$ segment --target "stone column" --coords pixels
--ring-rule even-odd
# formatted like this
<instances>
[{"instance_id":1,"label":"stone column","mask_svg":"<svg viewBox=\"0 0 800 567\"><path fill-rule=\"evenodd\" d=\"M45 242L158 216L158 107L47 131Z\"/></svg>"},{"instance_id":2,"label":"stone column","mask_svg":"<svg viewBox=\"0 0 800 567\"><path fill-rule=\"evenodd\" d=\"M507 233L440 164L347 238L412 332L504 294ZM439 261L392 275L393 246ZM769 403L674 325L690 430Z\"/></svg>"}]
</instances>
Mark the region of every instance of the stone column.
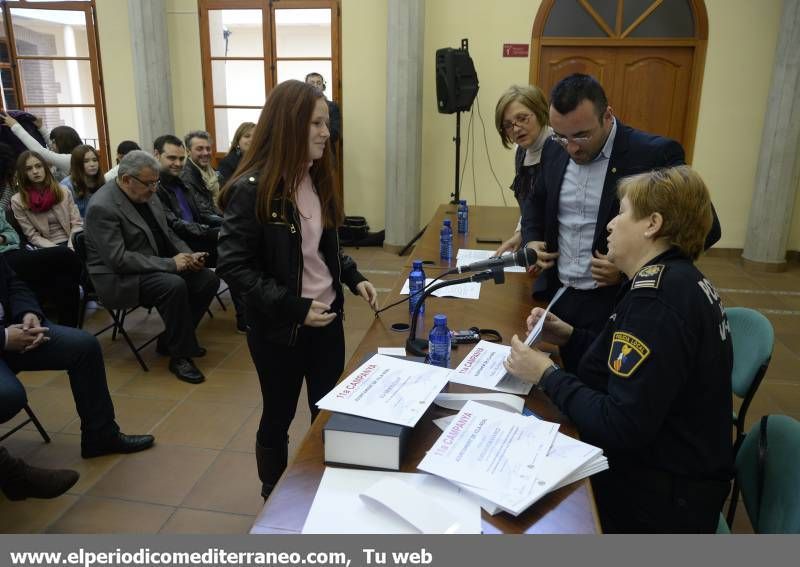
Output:
<instances>
[{"instance_id":1,"label":"stone column","mask_svg":"<svg viewBox=\"0 0 800 567\"><path fill-rule=\"evenodd\" d=\"M800 181L800 47L800 0L784 0L783 13L779 35L767 112L763 130L760 155L743 256L745 267L769 271L783 271L786 266L786 252L796 192Z\"/></svg>"},{"instance_id":2,"label":"stone column","mask_svg":"<svg viewBox=\"0 0 800 567\"><path fill-rule=\"evenodd\" d=\"M424 32L424 0L391 0L388 4L387 94L386 115L386 156L385 177L386 181L385 224L386 228L385 247L392 250L400 250L419 232L421 170L423 46Z\"/></svg>"},{"instance_id":3,"label":"stone column","mask_svg":"<svg viewBox=\"0 0 800 567\"><path fill-rule=\"evenodd\" d=\"M136 101L136 109L139 127L139 145L146 150L152 150L152 145L155 138L166 133L174 133L174 119L172 106L171 75L166 18L166 0L128 0L128 6Z\"/></svg>"}]
</instances>

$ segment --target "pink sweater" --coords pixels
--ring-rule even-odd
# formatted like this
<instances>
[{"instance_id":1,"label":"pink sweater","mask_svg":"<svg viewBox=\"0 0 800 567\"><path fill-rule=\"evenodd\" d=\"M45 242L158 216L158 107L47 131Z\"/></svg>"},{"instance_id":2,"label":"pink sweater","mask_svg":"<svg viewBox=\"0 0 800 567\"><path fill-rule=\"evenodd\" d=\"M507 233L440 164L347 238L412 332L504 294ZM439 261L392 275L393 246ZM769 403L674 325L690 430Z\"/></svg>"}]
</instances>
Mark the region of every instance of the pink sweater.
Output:
<instances>
[{"instance_id":1,"label":"pink sweater","mask_svg":"<svg viewBox=\"0 0 800 567\"><path fill-rule=\"evenodd\" d=\"M321 207L319 198L309 175L305 175L296 192L296 203L300 219L302 242L303 265L302 284L302 297L322 302L331 305L335 299L332 276L319 250L319 244L323 229Z\"/></svg>"}]
</instances>

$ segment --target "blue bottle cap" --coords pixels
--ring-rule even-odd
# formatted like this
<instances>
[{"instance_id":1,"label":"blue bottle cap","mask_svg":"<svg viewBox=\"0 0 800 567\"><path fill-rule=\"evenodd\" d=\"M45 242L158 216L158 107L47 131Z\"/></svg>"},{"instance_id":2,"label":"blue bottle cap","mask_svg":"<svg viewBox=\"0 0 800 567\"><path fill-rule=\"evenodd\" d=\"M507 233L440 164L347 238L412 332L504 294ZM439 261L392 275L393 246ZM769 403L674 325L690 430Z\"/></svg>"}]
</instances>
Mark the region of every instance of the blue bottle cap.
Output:
<instances>
[{"instance_id":1,"label":"blue bottle cap","mask_svg":"<svg viewBox=\"0 0 800 567\"><path fill-rule=\"evenodd\" d=\"M465 205L467 204L467 201L465 199L461 199L460 201L459 199L459 203Z\"/></svg>"},{"instance_id":2,"label":"blue bottle cap","mask_svg":"<svg viewBox=\"0 0 800 567\"><path fill-rule=\"evenodd\" d=\"M414 260L412 263L412 271L421 270L423 265L422 260Z\"/></svg>"},{"instance_id":3,"label":"blue bottle cap","mask_svg":"<svg viewBox=\"0 0 800 567\"><path fill-rule=\"evenodd\" d=\"M444 219L443 223L445 227L446 226L451 226L451 220L449 219Z\"/></svg>"},{"instance_id":4,"label":"blue bottle cap","mask_svg":"<svg viewBox=\"0 0 800 567\"><path fill-rule=\"evenodd\" d=\"M443 314L436 314L434 317L434 326L446 326L447 322L447 316Z\"/></svg>"}]
</instances>

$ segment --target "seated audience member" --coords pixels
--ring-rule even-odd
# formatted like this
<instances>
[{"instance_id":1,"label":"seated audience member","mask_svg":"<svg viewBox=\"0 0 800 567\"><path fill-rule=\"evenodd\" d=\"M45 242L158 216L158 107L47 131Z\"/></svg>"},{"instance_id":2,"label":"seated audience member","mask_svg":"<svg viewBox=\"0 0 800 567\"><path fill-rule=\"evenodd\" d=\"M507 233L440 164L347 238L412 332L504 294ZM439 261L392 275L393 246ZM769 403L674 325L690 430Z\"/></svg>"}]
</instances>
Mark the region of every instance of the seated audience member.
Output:
<instances>
[{"instance_id":1,"label":"seated audience member","mask_svg":"<svg viewBox=\"0 0 800 567\"><path fill-rule=\"evenodd\" d=\"M56 311L59 324L76 328L78 323L80 306L80 286L82 270L82 264L77 254L68 248L61 246L36 249L21 248L19 235L6 219L5 214L0 214L0 252L5 258L8 264L22 281L32 289L41 302L53 305Z\"/></svg>"},{"instance_id":2,"label":"seated audience member","mask_svg":"<svg viewBox=\"0 0 800 567\"><path fill-rule=\"evenodd\" d=\"M72 393L81 423L81 454L84 459L112 453L130 453L149 448L155 439L150 435L124 435L115 421L114 408L108 389L102 352L98 340L92 335L84 331L50 323L46 321L32 293L13 272L4 257L0 254L0 305L2 309L2 324L5 338L0 347L0 422L6 422L22 410L27 402L25 389L15 374L22 371L67 370Z\"/></svg>"},{"instance_id":3,"label":"seated audience member","mask_svg":"<svg viewBox=\"0 0 800 567\"><path fill-rule=\"evenodd\" d=\"M61 184L72 192L75 202L82 219L85 215L85 209L93 193L105 183L104 178L97 151L89 145L80 145L73 150L71 164L70 175L62 180Z\"/></svg>"},{"instance_id":4,"label":"seated audience member","mask_svg":"<svg viewBox=\"0 0 800 567\"><path fill-rule=\"evenodd\" d=\"M45 148L34 138L13 118L7 114L0 112L0 122L4 123L30 151L39 154L48 165L56 168L54 175L58 181L68 175L71 167L71 152L83 142L76 130L68 126L57 126L50 132L43 126L41 117L36 117L36 124L44 139L49 141L49 148Z\"/></svg>"},{"instance_id":5,"label":"seated audience member","mask_svg":"<svg viewBox=\"0 0 800 567\"><path fill-rule=\"evenodd\" d=\"M604 449L611 469L591 478L604 532L715 532L733 469L731 430L732 400L731 394L732 348L728 322L718 294L694 263L703 250L713 217L710 198L703 180L687 165L644 173L621 180L618 190L620 211L608 224L608 258L627 278L613 313L598 336L549 314L544 323L543 339L560 347L564 368L559 368L547 354L525 345L514 335L506 368L511 374L538 385L578 429L581 439ZM545 310L536 307L527 321L532 328Z\"/></svg>"},{"instance_id":6,"label":"seated audience member","mask_svg":"<svg viewBox=\"0 0 800 567\"><path fill-rule=\"evenodd\" d=\"M615 186L620 178L662 167L684 164L684 150L676 141L643 132L625 125L615 117L602 86L592 77L582 74L573 74L559 81L553 89L550 97L549 118L554 134L543 146L541 158L541 169L534 188L523 202L521 226L523 243L535 249L538 255L537 268L543 271L534 284L534 294L543 299L550 299L559 287L566 286L566 291L552 309L555 314L572 325L599 331L612 311L622 278L621 273L607 258L606 226L619 210ZM722 235L718 219L714 213L714 222L706 240L706 247L713 245Z\"/></svg>"},{"instance_id":7,"label":"seated audience member","mask_svg":"<svg viewBox=\"0 0 800 567\"><path fill-rule=\"evenodd\" d=\"M71 470L46 469L31 466L21 459L12 457L4 447L0 447L0 490L10 501L19 501L30 497L48 499L62 495L76 483L80 476L77 471Z\"/></svg>"},{"instance_id":8,"label":"seated audience member","mask_svg":"<svg viewBox=\"0 0 800 567\"><path fill-rule=\"evenodd\" d=\"M34 152L26 151L21 154L17 161L16 179L20 190L12 196L11 203L14 216L28 242L32 245L39 248L53 247L59 245L72 247L72 236L83 229L83 223L70 191L59 185L45 164L41 156Z\"/></svg>"},{"instance_id":9,"label":"seated audience member","mask_svg":"<svg viewBox=\"0 0 800 567\"><path fill-rule=\"evenodd\" d=\"M182 142L172 134L158 137L154 143L154 154L161 167L157 194L162 202L169 227L194 251L207 252L209 255L204 265L215 268L217 260L217 244L221 219L215 215L206 215L202 214L195 200L195 193L186 187L180 177L184 164L186 153ZM246 333L246 323L243 310L243 303L236 292L230 291L236 314L237 332Z\"/></svg>"},{"instance_id":10,"label":"seated audience member","mask_svg":"<svg viewBox=\"0 0 800 567\"><path fill-rule=\"evenodd\" d=\"M234 173L243 155L250 146L255 125L253 122L244 122L236 129L228 154L218 163L219 183L220 187L224 186Z\"/></svg>"},{"instance_id":11,"label":"seated audience member","mask_svg":"<svg viewBox=\"0 0 800 567\"><path fill-rule=\"evenodd\" d=\"M0 143L0 213L5 214L11 207L11 198L17 191L15 179L16 169L16 156L12 147L4 143Z\"/></svg>"},{"instance_id":12,"label":"seated audience member","mask_svg":"<svg viewBox=\"0 0 800 567\"><path fill-rule=\"evenodd\" d=\"M118 165L121 159L131 151L141 149L139 145L135 142L130 140L126 140L119 143L117 148L116 165L104 174L105 181L107 182L117 177Z\"/></svg>"},{"instance_id":13,"label":"seated audience member","mask_svg":"<svg viewBox=\"0 0 800 567\"><path fill-rule=\"evenodd\" d=\"M121 160L117 179L107 183L92 198L86 212L86 241L88 270L93 283L105 306L112 309L140 305L157 308L166 328L157 342L157 352L171 357L169 368L179 379L192 383L202 382L204 377L191 358L205 355L205 350L198 345L195 330L219 287L219 278L203 264L208 253L194 252L168 226L161 200L154 197L159 179L159 163L153 156L137 149L131 152Z\"/></svg>"},{"instance_id":14,"label":"seated audience member","mask_svg":"<svg viewBox=\"0 0 800 567\"><path fill-rule=\"evenodd\" d=\"M199 208L204 215L215 215L221 217L221 213L218 206L218 200L220 188L219 176L211 165L212 149L210 135L204 131L192 131L185 136L184 141L188 156L181 177L186 187L193 191Z\"/></svg>"}]
</instances>

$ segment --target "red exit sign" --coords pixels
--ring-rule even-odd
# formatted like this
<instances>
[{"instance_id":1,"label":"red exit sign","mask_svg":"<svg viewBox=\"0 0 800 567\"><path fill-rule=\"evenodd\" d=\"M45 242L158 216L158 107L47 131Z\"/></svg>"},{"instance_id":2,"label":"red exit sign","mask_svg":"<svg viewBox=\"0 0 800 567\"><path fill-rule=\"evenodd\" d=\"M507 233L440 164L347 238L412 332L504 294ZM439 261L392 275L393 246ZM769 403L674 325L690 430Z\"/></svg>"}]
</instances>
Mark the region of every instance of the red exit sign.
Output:
<instances>
[{"instance_id":1,"label":"red exit sign","mask_svg":"<svg viewBox=\"0 0 800 567\"><path fill-rule=\"evenodd\" d=\"M529 53L529 44L508 43L504 43L503 46L503 57L528 57Z\"/></svg>"}]
</instances>

